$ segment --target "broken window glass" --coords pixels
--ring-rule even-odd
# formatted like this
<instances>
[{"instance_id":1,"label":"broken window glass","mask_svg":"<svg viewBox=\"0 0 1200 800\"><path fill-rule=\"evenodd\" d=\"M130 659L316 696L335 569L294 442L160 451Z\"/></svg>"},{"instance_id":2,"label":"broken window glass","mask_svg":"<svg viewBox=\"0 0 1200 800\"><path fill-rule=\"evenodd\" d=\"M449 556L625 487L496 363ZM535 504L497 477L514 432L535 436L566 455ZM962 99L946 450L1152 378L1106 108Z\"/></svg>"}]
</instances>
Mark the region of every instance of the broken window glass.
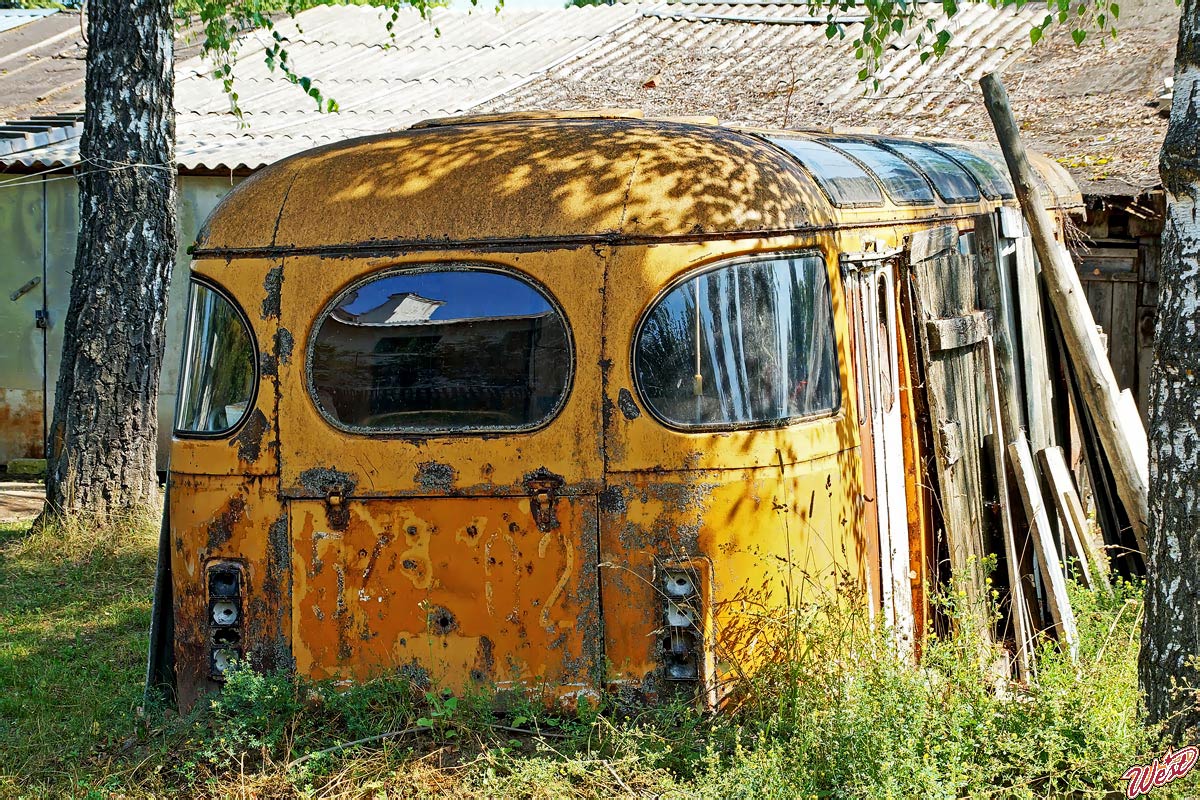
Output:
<instances>
[{"instance_id":1,"label":"broken window glass","mask_svg":"<svg viewBox=\"0 0 1200 800\"><path fill-rule=\"evenodd\" d=\"M244 416L254 395L255 367L254 345L245 320L231 302L215 289L203 283L193 281L191 288L182 373L175 428L179 433L218 434L232 430Z\"/></svg>"},{"instance_id":2,"label":"broken window glass","mask_svg":"<svg viewBox=\"0 0 1200 800\"><path fill-rule=\"evenodd\" d=\"M350 430L423 433L529 429L554 416L566 396L571 366L569 334L562 314L537 287L508 273L482 268L453 267L393 272L374 278L346 292L320 322L310 352L311 391L319 408L334 424Z\"/></svg>"},{"instance_id":3,"label":"broken window glass","mask_svg":"<svg viewBox=\"0 0 1200 800\"><path fill-rule=\"evenodd\" d=\"M771 141L793 155L815 179L835 206L882 206L883 196L880 187L862 166L846 155L812 140L800 139L772 138Z\"/></svg>"},{"instance_id":4,"label":"broken window glass","mask_svg":"<svg viewBox=\"0 0 1200 800\"><path fill-rule=\"evenodd\" d=\"M726 427L787 423L791 420L830 413L838 407L841 393L826 265L818 254L801 254L732 262L708 270L676 286L652 307L639 329L635 345L634 364L638 387L646 404L659 419L675 427Z\"/></svg>"}]
</instances>

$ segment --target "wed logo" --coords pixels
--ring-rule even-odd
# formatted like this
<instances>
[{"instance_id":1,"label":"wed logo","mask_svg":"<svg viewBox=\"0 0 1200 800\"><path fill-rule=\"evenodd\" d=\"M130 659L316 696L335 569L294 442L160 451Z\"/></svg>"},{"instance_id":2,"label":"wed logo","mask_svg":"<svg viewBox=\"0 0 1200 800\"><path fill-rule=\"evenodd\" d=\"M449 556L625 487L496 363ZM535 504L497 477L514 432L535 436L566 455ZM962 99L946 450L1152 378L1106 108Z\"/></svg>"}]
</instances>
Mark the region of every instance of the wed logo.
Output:
<instances>
[{"instance_id":1,"label":"wed logo","mask_svg":"<svg viewBox=\"0 0 1200 800\"><path fill-rule=\"evenodd\" d=\"M1200 748L1190 746L1175 750L1169 750L1162 756L1153 760L1150 764L1131 766L1121 778L1129 782L1126 791L1126 797L1132 799L1147 794L1153 789L1161 787L1188 774L1195 765L1200 754Z\"/></svg>"}]
</instances>

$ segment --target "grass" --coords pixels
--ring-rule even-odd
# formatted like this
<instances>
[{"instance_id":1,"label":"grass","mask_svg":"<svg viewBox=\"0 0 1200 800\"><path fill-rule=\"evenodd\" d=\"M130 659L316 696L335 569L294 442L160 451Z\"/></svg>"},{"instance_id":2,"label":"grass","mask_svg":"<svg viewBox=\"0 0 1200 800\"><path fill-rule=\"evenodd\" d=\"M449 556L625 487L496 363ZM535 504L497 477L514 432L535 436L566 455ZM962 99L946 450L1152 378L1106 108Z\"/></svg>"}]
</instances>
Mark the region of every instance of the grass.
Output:
<instances>
[{"instance_id":1,"label":"grass","mask_svg":"<svg viewBox=\"0 0 1200 800\"><path fill-rule=\"evenodd\" d=\"M27 534L22 526L0 526L0 797L358 797L553 798L1040 797L1106 797L1122 791L1125 768L1149 761L1165 748L1138 720L1136 670L1140 588L1122 583L1110 598L1072 587L1081 635L1080 660L1074 665L1049 642L1039 653L1037 687L997 686L990 662L969 633L928 641L918 667L897 658L886 636L853 614L824 608L797 609L784 620L779 660L739 686L727 712L708 716L683 703L650 708L622 706L610 698L567 714L527 700L499 707L486 693L456 697L418 689L397 675L349 688L245 671L234 674L225 692L183 718L156 709L139 716L157 526L134 519L97 537L72 529ZM1152 791L1153 799L1196 793L1195 776Z\"/></svg>"},{"instance_id":2,"label":"grass","mask_svg":"<svg viewBox=\"0 0 1200 800\"><path fill-rule=\"evenodd\" d=\"M52 787L67 793L90 773L97 748L110 748L132 734L135 709L140 703L146 656L157 527L140 520L131 520L98 537L79 529L49 529L29 536L27 523L0 523L0 794L36 793Z\"/></svg>"}]
</instances>

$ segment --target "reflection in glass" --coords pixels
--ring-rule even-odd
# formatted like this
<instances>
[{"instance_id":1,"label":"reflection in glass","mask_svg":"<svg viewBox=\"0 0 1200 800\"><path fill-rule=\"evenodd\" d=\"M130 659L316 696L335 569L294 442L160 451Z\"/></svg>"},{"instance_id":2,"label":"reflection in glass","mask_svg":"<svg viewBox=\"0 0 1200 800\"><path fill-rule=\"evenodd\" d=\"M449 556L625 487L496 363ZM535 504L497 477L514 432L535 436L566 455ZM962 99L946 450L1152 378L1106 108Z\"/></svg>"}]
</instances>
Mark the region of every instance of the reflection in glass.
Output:
<instances>
[{"instance_id":1,"label":"reflection in glass","mask_svg":"<svg viewBox=\"0 0 1200 800\"><path fill-rule=\"evenodd\" d=\"M883 205L882 193L877 183L860 165L842 153L811 140L774 138L772 142L783 148L797 158L809 173L813 176L835 205L842 206Z\"/></svg>"},{"instance_id":2,"label":"reflection in glass","mask_svg":"<svg viewBox=\"0 0 1200 800\"><path fill-rule=\"evenodd\" d=\"M921 203L934 203L934 197L929 184L913 165L890 151L863 141L847 139L835 139L828 142L863 162L880 179L892 200L898 204Z\"/></svg>"},{"instance_id":3,"label":"reflection in glass","mask_svg":"<svg viewBox=\"0 0 1200 800\"><path fill-rule=\"evenodd\" d=\"M254 369L254 346L243 319L230 303L218 292L200 283L192 283L188 322L176 423L176 431L195 433L218 433L232 429L243 417L253 393Z\"/></svg>"},{"instance_id":4,"label":"reflection in glass","mask_svg":"<svg viewBox=\"0 0 1200 800\"><path fill-rule=\"evenodd\" d=\"M654 306L641 327L635 347L635 372L645 402L661 419L681 427L771 423L833 411L839 403L840 389L826 269L821 257L810 255L737 262L702 273L673 289Z\"/></svg>"},{"instance_id":5,"label":"reflection in glass","mask_svg":"<svg viewBox=\"0 0 1200 800\"><path fill-rule=\"evenodd\" d=\"M320 323L313 345L310 366L314 398L322 411L341 426L382 431L424 432L475 429L517 429L533 426L555 413L565 394L571 368L567 329L561 315L535 287L511 275L487 270L443 269L388 274L349 291Z\"/></svg>"},{"instance_id":6,"label":"reflection in glass","mask_svg":"<svg viewBox=\"0 0 1200 800\"><path fill-rule=\"evenodd\" d=\"M926 174L943 200L949 203L962 202L974 202L980 199L979 190L973 178L960 166L952 160L930 148L920 144L895 140L885 140L883 144L917 164Z\"/></svg>"},{"instance_id":7,"label":"reflection in glass","mask_svg":"<svg viewBox=\"0 0 1200 800\"><path fill-rule=\"evenodd\" d=\"M985 194L991 199L1010 199L1016 196L1001 157L1001 168L976 153L959 146L950 144L936 144L935 149L953 159L971 173Z\"/></svg>"}]
</instances>

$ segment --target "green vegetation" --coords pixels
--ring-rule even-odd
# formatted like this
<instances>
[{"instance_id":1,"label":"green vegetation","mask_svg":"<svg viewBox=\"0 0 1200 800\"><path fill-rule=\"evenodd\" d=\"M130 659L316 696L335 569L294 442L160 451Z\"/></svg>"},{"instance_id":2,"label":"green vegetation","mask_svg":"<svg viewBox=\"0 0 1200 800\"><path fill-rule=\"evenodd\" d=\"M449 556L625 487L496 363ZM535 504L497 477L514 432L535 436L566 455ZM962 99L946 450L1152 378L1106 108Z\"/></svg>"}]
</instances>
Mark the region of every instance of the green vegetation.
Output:
<instances>
[{"instance_id":1,"label":"green vegetation","mask_svg":"<svg viewBox=\"0 0 1200 800\"><path fill-rule=\"evenodd\" d=\"M1111 598L1073 588L1082 641L1079 665L1073 665L1049 642L1038 655L1039 683L1034 690L1001 683L971 633L927 641L919 667L896 657L885 635L855 616L827 608L803 608L776 624L786 631L779 661L737 688L725 713L708 716L681 702L650 708L623 706L609 699L566 712L521 699L502 704L484 693L455 697L391 676L349 689L247 671L236 672L223 693L183 718L155 709L139 715L157 526L133 520L97 540L67 529L27 535L21 526L0 527L0 796L523 797L896 797L1099 797L1123 788L1120 778L1128 766L1149 761L1164 748L1136 719L1136 659L1141 587L1122 583ZM1197 782L1193 776L1152 792L1153 798L1195 793Z\"/></svg>"}]
</instances>

